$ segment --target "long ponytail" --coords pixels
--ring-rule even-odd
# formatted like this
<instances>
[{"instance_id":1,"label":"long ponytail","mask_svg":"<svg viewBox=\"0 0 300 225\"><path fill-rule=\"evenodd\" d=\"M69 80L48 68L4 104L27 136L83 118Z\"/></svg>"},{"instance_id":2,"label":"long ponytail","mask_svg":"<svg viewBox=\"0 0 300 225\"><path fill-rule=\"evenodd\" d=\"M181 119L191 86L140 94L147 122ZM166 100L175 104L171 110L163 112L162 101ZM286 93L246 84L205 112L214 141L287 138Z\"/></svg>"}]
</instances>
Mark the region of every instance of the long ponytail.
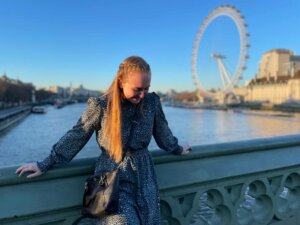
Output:
<instances>
[{"instance_id":1,"label":"long ponytail","mask_svg":"<svg viewBox=\"0 0 300 225\"><path fill-rule=\"evenodd\" d=\"M103 137L107 145L107 151L109 155L115 162L119 162L122 158L122 126L121 128L122 120L122 116L121 103L123 92L119 84L120 81L125 81L130 73L130 72L135 71L139 71L144 72L151 73L149 64L143 58L136 56L131 56L124 60L120 65L117 74L114 79L112 83L104 95L108 95L107 115L104 122L103 133L102 139Z\"/></svg>"}]
</instances>

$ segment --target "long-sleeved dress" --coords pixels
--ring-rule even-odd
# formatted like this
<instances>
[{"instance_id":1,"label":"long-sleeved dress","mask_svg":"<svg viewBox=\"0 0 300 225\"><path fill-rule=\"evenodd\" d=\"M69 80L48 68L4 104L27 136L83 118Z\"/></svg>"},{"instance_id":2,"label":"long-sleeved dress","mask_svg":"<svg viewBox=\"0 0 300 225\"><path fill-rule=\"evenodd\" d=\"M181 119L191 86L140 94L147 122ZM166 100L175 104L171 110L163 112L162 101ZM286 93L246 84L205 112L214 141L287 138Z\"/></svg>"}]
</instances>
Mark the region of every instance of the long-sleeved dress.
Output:
<instances>
[{"instance_id":1,"label":"long-sleeved dress","mask_svg":"<svg viewBox=\"0 0 300 225\"><path fill-rule=\"evenodd\" d=\"M128 146L131 154L125 156L120 171L119 199L120 201L119 214L107 216L97 222L101 224L157 225L160 224L160 219L159 192L153 162L150 154L148 150L148 146L153 135L158 146L163 149L174 154L181 154L182 148L178 143L177 138L173 136L164 115L160 101L159 96L154 93L150 93L145 95L144 99L139 103L142 107L125 100L121 103L122 113L122 140L123 146ZM68 162L80 151L90 138L95 131L96 133L96 138L102 153L96 162L95 173L103 171L111 171L118 166L108 155L105 149L107 145L102 137L102 128L107 112L107 96L103 96L98 98L89 98L88 105L75 126L64 135L53 147L49 156L42 161L37 162L38 166L43 173L56 164L63 164Z\"/></svg>"}]
</instances>

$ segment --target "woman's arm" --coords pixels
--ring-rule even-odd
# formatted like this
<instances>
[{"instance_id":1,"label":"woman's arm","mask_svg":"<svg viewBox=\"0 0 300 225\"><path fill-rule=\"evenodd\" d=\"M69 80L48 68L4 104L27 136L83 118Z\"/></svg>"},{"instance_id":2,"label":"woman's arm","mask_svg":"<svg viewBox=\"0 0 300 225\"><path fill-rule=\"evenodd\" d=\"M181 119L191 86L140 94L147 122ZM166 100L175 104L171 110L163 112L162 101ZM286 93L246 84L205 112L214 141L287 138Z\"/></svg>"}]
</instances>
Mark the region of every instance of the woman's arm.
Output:
<instances>
[{"instance_id":1,"label":"woman's arm","mask_svg":"<svg viewBox=\"0 0 300 225\"><path fill-rule=\"evenodd\" d=\"M173 136L172 132L169 127L163 111L159 96L155 94L154 95L155 99L155 103L156 109L154 121L153 134L155 140L157 144L160 148L165 150L174 154L187 154L191 151L189 150L191 149L189 145L180 146L178 143L178 139L174 136Z\"/></svg>"},{"instance_id":2,"label":"woman's arm","mask_svg":"<svg viewBox=\"0 0 300 225\"><path fill-rule=\"evenodd\" d=\"M77 153L81 150L93 134L95 127L98 123L100 119L101 109L99 102L96 98L90 98L88 101L88 105L75 126L71 129L53 146L51 151L48 157L43 160L36 163L26 164L18 168L15 172L21 175L25 172L33 172L36 176L40 175L48 170L56 164L65 164L73 159Z\"/></svg>"}]
</instances>

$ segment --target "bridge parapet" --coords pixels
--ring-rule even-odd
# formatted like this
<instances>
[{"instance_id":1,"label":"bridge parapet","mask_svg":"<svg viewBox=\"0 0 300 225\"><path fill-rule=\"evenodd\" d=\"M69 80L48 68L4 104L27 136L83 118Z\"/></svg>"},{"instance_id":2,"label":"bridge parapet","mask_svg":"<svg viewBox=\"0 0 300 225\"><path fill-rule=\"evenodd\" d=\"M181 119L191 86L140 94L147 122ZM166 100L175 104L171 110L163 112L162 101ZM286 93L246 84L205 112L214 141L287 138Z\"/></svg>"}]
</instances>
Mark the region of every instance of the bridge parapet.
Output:
<instances>
[{"instance_id":1,"label":"bridge parapet","mask_svg":"<svg viewBox=\"0 0 300 225\"><path fill-rule=\"evenodd\" d=\"M196 225L208 224L217 225L243 225L268 224L277 225L300 224L300 135L289 136L228 143L193 147L193 153L187 156L175 156L166 154L162 151L157 151L153 153L156 171L160 188L162 225L172 224L177 225L191 224ZM0 224L6 225L23 224L69 224L80 215L80 208L85 178L93 172L94 159L78 159L68 165L55 168L45 175L39 178L30 180L16 177L14 173L16 167L0 168Z\"/></svg>"},{"instance_id":2,"label":"bridge parapet","mask_svg":"<svg viewBox=\"0 0 300 225\"><path fill-rule=\"evenodd\" d=\"M281 137L204 146L196 146L192 155L172 160L170 156L156 157L156 168L160 187L162 216L162 224L168 224L181 225L185 224L200 225L208 224L217 225L255 225L270 224L277 225L300 224L300 135Z\"/></svg>"}]
</instances>

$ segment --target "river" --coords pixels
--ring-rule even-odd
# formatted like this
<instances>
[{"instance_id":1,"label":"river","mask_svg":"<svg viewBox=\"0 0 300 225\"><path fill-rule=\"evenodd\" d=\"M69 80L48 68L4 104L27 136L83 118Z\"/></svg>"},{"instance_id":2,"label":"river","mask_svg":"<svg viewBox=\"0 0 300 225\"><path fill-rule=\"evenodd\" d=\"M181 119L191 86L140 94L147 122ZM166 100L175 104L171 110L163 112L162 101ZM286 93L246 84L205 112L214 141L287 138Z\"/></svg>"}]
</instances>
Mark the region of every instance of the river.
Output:
<instances>
[{"instance_id":1,"label":"river","mask_svg":"<svg viewBox=\"0 0 300 225\"><path fill-rule=\"evenodd\" d=\"M181 144L199 145L243 140L276 136L300 133L300 114L294 114L290 117L267 114L245 113L237 113L231 110L225 111L213 110L191 109L164 107L164 111L174 135L177 136ZM48 155L53 144L69 129L75 124L87 104L73 104L60 109L54 108L48 105L46 114L32 114L27 117L18 124L4 133L0 135L0 167L6 166L17 165L27 162L40 160ZM90 157L99 155L98 147L94 135L76 158ZM150 144L149 149L158 149L156 144L153 139Z\"/></svg>"}]
</instances>

